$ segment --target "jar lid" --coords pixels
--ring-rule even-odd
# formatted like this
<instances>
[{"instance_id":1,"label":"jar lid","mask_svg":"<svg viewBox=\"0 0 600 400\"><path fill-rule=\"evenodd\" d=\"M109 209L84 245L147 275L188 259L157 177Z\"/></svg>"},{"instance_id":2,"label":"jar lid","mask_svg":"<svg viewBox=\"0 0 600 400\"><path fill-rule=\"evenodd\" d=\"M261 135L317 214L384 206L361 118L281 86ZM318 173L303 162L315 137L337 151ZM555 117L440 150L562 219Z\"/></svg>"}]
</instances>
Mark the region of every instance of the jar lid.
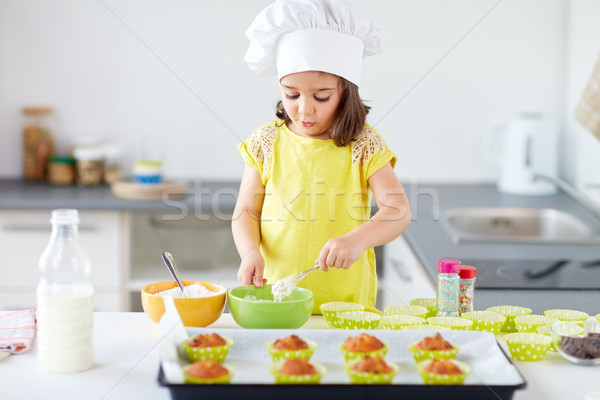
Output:
<instances>
[{"instance_id":1,"label":"jar lid","mask_svg":"<svg viewBox=\"0 0 600 400\"><path fill-rule=\"evenodd\" d=\"M58 163L71 165L75 163L75 161L72 157L66 156L52 156L50 159L50 163Z\"/></svg>"},{"instance_id":2,"label":"jar lid","mask_svg":"<svg viewBox=\"0 0 600 400\"><path fill-rule=\"evenodd\" d=\"M472 266L462 265L460 267L460 278L463 279L471 279L476 277L476 267Z\"/></svg>"},{"instance_id":3,"label":"jar lid","mask_svg":"<svg viewBox=\"0 0 600 400\"><path fill-rule=\"evenodd\" d=\"M438 272L445 273L459 273L461 261L454 259L441 259L439 260L438 261Z\"/></svg>"},{"instance_id":4,"label":"jar lid","mask_svg":"<svg viewBox=\"0 0 600 400\"><path fill-rule=\"evenodd\" d=\"M101 160L104 158L104 154L101 148L97 147L79 147L74 150L74 157L79 160Z\"/></svg>"},{"instance_id":5,"label":"jar lid","mask_svg":"<svg viewBox=\"0 0 600 400\"><path fill-rule=\"evenodd\" d=\"M33 107L29 106L31 107L24 107L23 106L22 111L24 115L34 116L38 116L47 115L53 112L53 109L50 107Z\"/></svg>"}]
</instances>

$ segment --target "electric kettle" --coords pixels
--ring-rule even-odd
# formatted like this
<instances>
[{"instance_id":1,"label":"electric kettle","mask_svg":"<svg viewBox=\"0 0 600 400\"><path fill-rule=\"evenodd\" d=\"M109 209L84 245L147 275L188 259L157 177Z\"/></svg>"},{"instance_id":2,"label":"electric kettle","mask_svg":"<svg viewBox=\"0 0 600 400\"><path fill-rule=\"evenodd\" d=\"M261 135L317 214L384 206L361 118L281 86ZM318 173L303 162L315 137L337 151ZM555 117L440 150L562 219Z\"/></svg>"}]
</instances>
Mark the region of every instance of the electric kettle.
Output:
<instances>
[{"instance_id":1,"label":"electric kettle","mask_svg":"<svg viewBox=\"0 0 600 400\"><path fill-rule=\"evenodd\" d=\"M507 121L495 124L485 132L484 142L487 155L499 168L498 190L503 193L517 195L534 196L549 195L556 192L557 188L552 182L536 180L534 175L539 174L553 177L557 175L557 129L546 121L541 113L519 113Z\"/></svg>"}]
</instances>

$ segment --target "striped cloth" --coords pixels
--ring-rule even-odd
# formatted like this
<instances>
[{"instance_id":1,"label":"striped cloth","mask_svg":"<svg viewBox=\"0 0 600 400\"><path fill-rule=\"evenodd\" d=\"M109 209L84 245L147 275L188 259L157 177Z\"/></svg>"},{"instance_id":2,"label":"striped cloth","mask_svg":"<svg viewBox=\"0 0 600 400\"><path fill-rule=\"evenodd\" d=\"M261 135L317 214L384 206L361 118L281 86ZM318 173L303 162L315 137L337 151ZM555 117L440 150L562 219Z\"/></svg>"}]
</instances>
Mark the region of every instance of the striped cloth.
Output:
<instances>
[{"instance_id":1,"label":"striped cloth","mask_svg":"<svg viewBox=\"0 0 600 400\"><path fill-rule=\"evenodd\" d=\"M36 325L35 309L27 309L29 310L11 311L0 312L0 352L6 352L12 354L20 354L29 350L35 335Z\"/></svg>"},{"instance_id":2,"label":"striped cloth","mask_svg":"<svg viewBox=\"0 0 600 400\"><path fill-rule=\"evenodd\" d=\"M600 139L600 58L599 58L578 105L575 111L574 117L581 125L599 139Z\"/></svg>"}]
</instances>

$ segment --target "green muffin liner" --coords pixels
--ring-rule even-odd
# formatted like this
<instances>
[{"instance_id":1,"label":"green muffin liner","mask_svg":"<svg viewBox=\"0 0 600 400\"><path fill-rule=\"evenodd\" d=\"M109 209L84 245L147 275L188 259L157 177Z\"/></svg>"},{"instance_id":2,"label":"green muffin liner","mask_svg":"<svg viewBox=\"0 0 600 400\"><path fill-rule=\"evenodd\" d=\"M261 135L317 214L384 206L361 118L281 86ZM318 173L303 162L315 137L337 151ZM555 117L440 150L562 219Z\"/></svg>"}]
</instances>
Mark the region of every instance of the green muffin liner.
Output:
<instances>
[{"instance_id":1,"label":"green muffin liner","mask_svg":"<svg viewBox=\"0 0 600 400\"><path fill-rule=\"evenodd\" d=\"M474 311L470 312L462 313L462 317L473 321L473 325L471 329L479 331L488 331L496 335L499 333L506 320L505 316L499 313L490 311Z\"/></svg>"},{"instance_id":2,"label":"green muffin liner","mask_svg":"<svg viewBox=\"0 0 600 400\"><path fill-rule=\"evenodd\" d=\"M504 305L486 308L486 311L490 311L499 313L505 316L506 320L502 327L501 327L500 331L505 332L517 332L517 329L514 320L517 316L524 315L529 315L532 313L532 309L520 306Z\"/></svg>"},{"instance_id":3,"label":"green muffin liner","mask_svg":"<svg viewBox=\"0 0 600 400\"><path fill-rule=\"evenodd\" d=\"M558 321L558 319L550 317L543 315L531 314L533 315L522 315L514 318L514 322L518 332L523 333L535 333L539 326L548 325Z\"/></svg>"},{"instance_id":4,"label":"green muffin liner","mask_svg":"<svg viewBox=\"0 0 600 400\"><path fill-rule=\"evenodd\" d=\"M460 350L459 346L453 345L453 350L421 350L416 348L417 342L412 342L407 345L409 350L413 356L416 363L430 359L454 359Z\"/></svg>"},{"instance_id":5,"label":"green muffin liner","mask_svg":"<svg viewBox=\"0 0 600 400\"><path fill-rule=\"evenodd\" d=\"M383 374L369 373L355 371L351 370L355 363L360 361L361 357L356 359L345 362L344 368L348 375L350 379L350 384L390 384L394 376L398 373L399 369L398 365L394 363L386 361L386 364L392 368L391 372Z\"/></svg>"},{"instance_id":6,"label":"green muffin liner","mask_svg":"<svg viewBox=\"0 0 600 400\"><path fill-rule=\"evenodd\" d=\"M305 340L309 347L308 349L292 350L278 350L273 347L275 340L266 343L266 347L273 361L276 362L280 360L298 359L302 359L309 360L312 356L318 345L317 343L311 340Z\"/></svg>"},{"instance_id":7,"label":"green muffin liner","mask_svg":"<svg viewBox=\"0 0 600 400\"><path fill-rule=\"evenodd\" d=\"M409 305L416 305L425 307L428 311L426 318L432 317L436 316L437 312L437 299L435 298L416 298L409 301Z\"/></svg>"},{"instance_id":8,"label":"green muffin liner","mask_svg":"<svg viewBox=\"0 0 600 400\"><path fill-rule=\"evenodd\" d=\"M422 324L426 323L425 319L417 316L409 315L386 315L382 317L381 316L380 325L383 329L390 330L395 330L402 329L407 326L411 325Z\"/></svg>"},{"instance_id":9,"label":"green muffin liner","mask_svg":"<svg viewBox=\"0 0 600 400\"><path fill-rule=\"evenodd\" d=\"M313 375L291 375L281 374L279 371L283 364L287 360L281 360L276 362L269 366L269 372L273 375L276 384L318 384L323 376L326 372L326 368L322 365L315 362L310 362L316 369L317 373Z\"/></svg>"},{"instance_id":10,"label":"green muffin liner","mask_svg":"<svg viewBox=\"0 0 600 400\"><path fill-rule=\"evenodd\" d=\"M220 363L224 361L230 349L233 345L233 341L231 338L220 335L226 340L226 344L222 346L204 347L192 347L188 345L189 341L194 338L192 337L187 338L182 342L182 346L188 357L192 362L207 359L211 359Z\"/></svg>"},{"instance_id":11,"label":"green muffin liner","mask_svg":"<svg viewBox=\"0 0 600 400\"><path fill-rule=\"evenodd\" d=\"M380 349L368 352L356 352L350 351L343 347L343 343L340 343L339 346L345 361L349 361L359 357L362 357L366 355L373 357L377 356L383 359L387 353L389 349L389 344L384 342L384 347Z\"/></svg>"},{"instance_id":12,"label":"green muffin liner","mask_svg":"<svg viewBox=\"0 0 600 400\"><path fill-rule=\"evenodd\" d=\"M451 330L451 328L447 326L446 326L424 323L425 324L408 325L401 328L401 330L421 330L428 331L434 333L438 331L446 331Z\"/></svg>"},{"instance_id":13,"label":"green muffin liner","mask_svg":"<svg viewBox=\"0 0 600 400\"><path fill-rule=\"evenodd\" d=\"M456 360L451 361L463 372L460 374L454 374L450 375L446 374L434 374L429 372L424 368L433 360L426 360L421 362L417 363L417 369L424 383L424 384L443 385L461 385L464 381L471 371L471 369L466 363Z\"/></svg>"},{"instance_id":14,"label":"green muffin liner","mask_svg":"<svg viewBox=\"0 0 600 400\"><path fill-rule=\"evenodd\" d=\"M406 315L415 316L423 318L426 318L429 312L429 311L426 307L417 305L393 305L384 308L384 313L386 316L397 315Z\"/></svg>"},{"instance_id":15,"label":"green muffin liner","mask_svg":"<svg viewBox=\"0 0 600 400\"><path fill-rule=\"evenodd\" d=\"M510 333L504 336L508 348L512 358L521 361L541 361L545 356L553 339L545 335L537 333L518 333Z\"/></svg>"},{"instance_id":16,"label":"green muffin liner","mask_svg":"<svg viewBox=\"0 0 600 400\"><path fill-rule=\"evenodd\" d=\"M600 313L595 316L598 322L600 322Z\"/></svg>"},{"instance_id":17,"label":"green muffin liner","mask_svg":"<svg viewBox=\"0 0 600 400\"><path fill-rule=\"evenodd\" d=\"M363 311L365 308L365 306L361 304L349 302L328 302L320 305L319 308L327 324L333 327L341 328L341 321L338 317L338 314L342 312L353 311Z\"/></svg>"},{"instance_id":18,"label":"green muffin liner","mask_svg":"<svg viewBox=\"0 0 600 400\"><path fill-rule=\"evenodd\" d=\"M341 322L339 327L343 329L375 329L378 327L381 317L381 315L372 312L364 311L349 311L339 313L338 316Z\"/></svg>"},{"instance_id":19,"label":"green muffin liner","mask_svg":"<svg viewBox=\"0 0 600 400\"><path fill-rule=\"evenodd\" d=\"M468 319L459 317L448 317L441 316L437 317L431 317L427 319L427 323L430 324L437 325L446 326L454 330L470 330L474 324L474 322Z\"/></svg>"},{"instance_id":20,"label":"green muffin liner","mask_svg":"<svg viewBox=\"0 0 600 400\"><path fill-rule=\"evenodd\" d=\"M537 333L545 335L551 338L550 327L549 325L543 325L536 328L536 332L534 333ZM557 352L556 348L553 342L552 342L549 347L548 351Z\"/></svg>"},{"instance_id":21,"label":"green muffin liner","mask_svg":"<svg viewBox=\"0 0 600 400\"><path fill-rule=\"evenodd\" d=\"M228 371L227 375L218 378L212 379L205 379L189 376L187 373L187 371L191 365L188 365L182 368L184 375L185 383L192 384L228 384L231 380L235 372L234 368L226 364L222 364Z\"/></svg>"},{"instance_id":22,"label":"green muffin liner","mask_svg":"<svg viewBox=\"0 0 600 400\"><path fill-rule=\"evenodd\" d=\"M579 321L584 322L589 318L589 314L581 311L565 309L552 309L544 311L544 315L549 317L556 318L561 321Z\"/></svg>"}]
</instances>

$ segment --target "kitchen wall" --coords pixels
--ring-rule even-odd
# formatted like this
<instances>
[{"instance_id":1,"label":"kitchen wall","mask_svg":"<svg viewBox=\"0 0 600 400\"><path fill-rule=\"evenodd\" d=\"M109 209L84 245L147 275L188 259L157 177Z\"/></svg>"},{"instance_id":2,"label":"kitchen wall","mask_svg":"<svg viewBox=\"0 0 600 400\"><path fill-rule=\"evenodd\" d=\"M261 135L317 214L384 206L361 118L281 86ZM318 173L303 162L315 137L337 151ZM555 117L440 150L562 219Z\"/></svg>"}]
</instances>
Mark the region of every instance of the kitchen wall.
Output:
<instances>
[{"instance_id":1,"label":"kitchen wall","mask_svg":"<svg viewBox=\"0 0 600 400\"><path fill-rule=\"evenodd\" d=\"M149 0L0 0L0 178L21 176L20 133L22 105L47 104L56 108L55 131L61 150L83 137L97 137L122 145L126 150L125 166L128 170L148 136L158 136L163 146L167 178L240 178L243 164L235 148L254 128L273 118L273 106L279 94L275 79L254 76L242 61L248 42L243 33L256 14L272 0L169 1ZM420 0L350 0L358 8L374 19L384 32L383 52L364 61L361 94L373 108L368 121L377 127L400 158L395 172L404 180L476 181L496 179L497 171L481 154L481 136L494 121L502 120L519 111L540 111L562 128L567 112L583 86L582 71L589 71L599 40L577 41L570 33L583 17L589 25L595 15L584 11L594 0ZM588 148L571 140L571 129L564 133L562 174L574 182L577 176L574 154ZM598 158L600 151L587 156ZM570 84L565 98L565 82Z\"/></svg>"}]
</instances>

